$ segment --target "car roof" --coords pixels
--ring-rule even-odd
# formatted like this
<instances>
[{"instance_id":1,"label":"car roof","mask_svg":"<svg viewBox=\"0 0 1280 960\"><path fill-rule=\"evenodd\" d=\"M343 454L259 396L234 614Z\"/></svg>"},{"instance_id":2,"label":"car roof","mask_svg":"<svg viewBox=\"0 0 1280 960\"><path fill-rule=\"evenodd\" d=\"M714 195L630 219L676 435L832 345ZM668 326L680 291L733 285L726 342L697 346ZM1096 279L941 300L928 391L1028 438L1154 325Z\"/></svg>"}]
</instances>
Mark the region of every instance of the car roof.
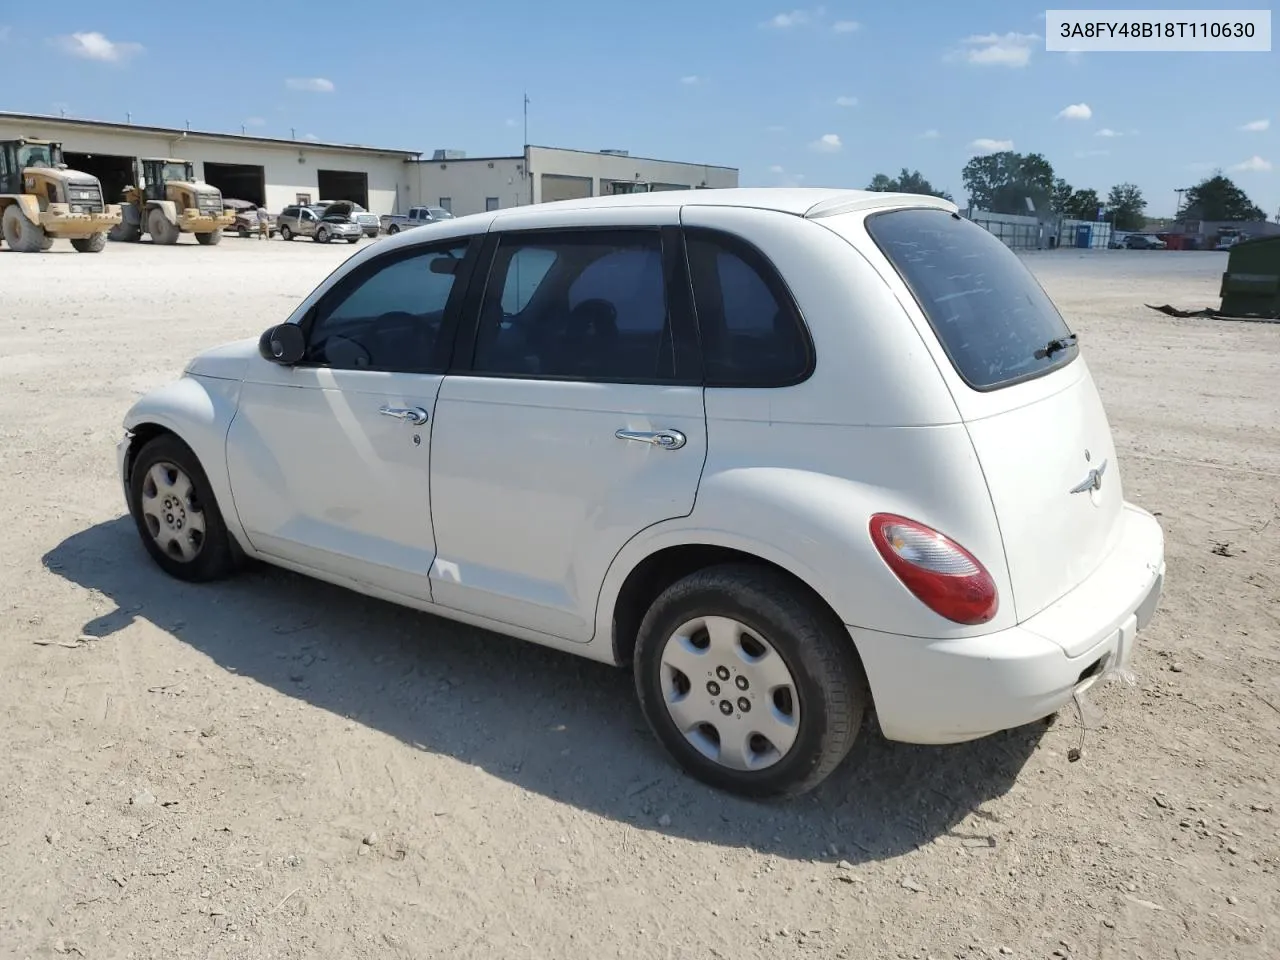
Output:
<instances>
[{"instance_id":1,"label":"car roof","mask_svg":"<svg viewBox=\"0 0 1280 960\"><path fill-rule=\"evenodd\" d=\"M830 188L764 188L727 188L665 191L554 201L536 205L540 209L605 209L643 206L652 207L717 206L762 209L813 218L863 210L909 206L929 206L952 211L957 209L955 203L931 196ZM505 216L529 213L528 205L497 211L499 223Z\"/></svg>"}]
</instances>

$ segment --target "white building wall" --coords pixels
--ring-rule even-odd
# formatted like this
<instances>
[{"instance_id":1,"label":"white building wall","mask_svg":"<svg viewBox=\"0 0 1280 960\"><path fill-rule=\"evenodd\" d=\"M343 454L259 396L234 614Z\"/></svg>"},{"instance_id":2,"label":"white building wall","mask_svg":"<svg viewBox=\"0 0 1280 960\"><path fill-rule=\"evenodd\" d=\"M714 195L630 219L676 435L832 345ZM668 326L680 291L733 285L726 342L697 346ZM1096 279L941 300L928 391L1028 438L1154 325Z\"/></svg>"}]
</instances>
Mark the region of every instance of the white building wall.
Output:
<instances>
[{"instance_id":1,"label":"white building wall","mask_svg":"<svg viewBox=\"0 0 1280 960\"><path fill-rule=\"evenodd\" d=\"M176 134L172 137L142 129L135 131L96 127L41 119L34 121L0 117L0 139L13 139L21 136L62 141L65 151L136 157L172 157L193 161L197 175L203 177L203 162L248 164L264 167L268 210L276 211L295 201L297 193L310 193L312 200L319 200L318 169L367 172L370 210L377 214L393 212L405 185L405 154L345 151L338 147L319 147L304 141L275 144L223 139L205 134Z\"/></svg>"},{"instance_id":2,"label":"white building wall","mask_svg":"<svg viewBox=\"0 0 1280 960\"><path fill-rule=\"evenodd\" d=\"M456 217L484 211L489 198L496 198L499 210L531 203L530 184L524 173L525 161L520 157L499 157L441 161L426 160L407 164L411 205L443 205L442 200L449 200L447 206Z\"/></svg>"},{"instance_id":3,"label":"white building wall","mask_svg":"<svg viewBox=\"0 0 1280 960\"><path fill-rule=\"evenodd\" d=\"M412 205L438 205L447 197L451 211L457 216L485 211L488 198L496 198L499 210L544 201L542 175L580 178L591 196L607 195L610 181L645 181L684 187L730 188L738 186L738 170L731 168L629 157L537 146L528 148L528 162L519 157L475 158L442 161L428 160L408 164L408 191Z\"/></svg>"}]
</instances>

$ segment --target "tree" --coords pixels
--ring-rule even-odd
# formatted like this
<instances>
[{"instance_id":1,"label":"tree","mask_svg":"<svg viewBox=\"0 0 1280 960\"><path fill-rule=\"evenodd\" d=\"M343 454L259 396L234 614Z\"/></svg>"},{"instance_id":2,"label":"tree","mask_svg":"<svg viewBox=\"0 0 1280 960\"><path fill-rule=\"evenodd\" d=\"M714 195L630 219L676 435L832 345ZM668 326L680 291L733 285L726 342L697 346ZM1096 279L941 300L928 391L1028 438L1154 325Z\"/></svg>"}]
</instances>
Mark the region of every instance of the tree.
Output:
<instances>
[{"instance_id":1,"label":"tree","mask_svg":"<svg viewBox=\"0 0 1280 960\"><path fill-rule=\"evenodd\" d=\"M1057 178L1054 182L1051 198L1051 210L1060 215L1071 216L1072 205L1075 191L1063 178Z\"/></svg>"},{"instance_id":2,"label":"tree","mask_svg":"<svg viewBox=\"0 0 1280 960\"><path fill-rule=\"evenodd\" d=\"M996 213L1015 214L1028 214L1026 200L1030 198L1038 210L1053 209L1056 188L1060 185L1050 163L1040 154L1023 155L1010 151L1003 151L970 159L963 169L962 178L970 202L974 207Z\"/></svg>"},{"instance_id":3,"label":"tree","mask_svg":"<svg viewBox=\"0 0 1280 960\"><path fill-rule=\"evenodd\" d=\"M1094 189L1088 188L1074 192L1065 215L1073 219L1093 221L1097 219L1102 202Z\"/></svg>"},{"instance_id":4,"label":"tree","mask_svg":"<svg viewBox=\"0 0 1280 960\"><path fill-rule=\"evenodd\" d=\"M1254 221L1266 219L1265 213L1251 201L1241 189L1219 172L1201 182L1187 191L1185 207L1181 213L1184 218L1212 221Z\"/></svg>"},{"instance_id":5,"label":"tree","mask_svg":"<svg viewBox=\"0 0 1280 960\"><path fill-rule=\"evenodd\" d=\"M1108 194L1106 219L1119 231L1134 231L1143 229L1145 223L1143 212L1147 204L1138 185L1126 182L1113 186Z\"/></svg>"},{"instance_id":6,"label":"tree","mask_svg":"<svg viewBox=\"0 0 1280 960\"><path fill-rule=\"evenodd\" d=\"M898 178L893 178L879 173L874 176L867 189L876 192L897 192L936 196L952 202L953 198L948 192L936 188L917 171L912 171L902 168Z\"/></svg>"}]
</instances>

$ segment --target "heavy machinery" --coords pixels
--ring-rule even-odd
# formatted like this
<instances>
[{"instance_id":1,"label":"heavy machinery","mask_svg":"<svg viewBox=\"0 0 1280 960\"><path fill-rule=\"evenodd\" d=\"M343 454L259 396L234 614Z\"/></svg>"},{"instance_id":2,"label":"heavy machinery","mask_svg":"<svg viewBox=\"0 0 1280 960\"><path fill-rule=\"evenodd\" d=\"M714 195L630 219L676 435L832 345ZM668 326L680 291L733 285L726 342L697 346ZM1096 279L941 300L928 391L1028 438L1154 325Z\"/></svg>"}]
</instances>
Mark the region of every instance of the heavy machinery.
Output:
<instances>
[{"instance_id":1,"label":"heavy machinery","mask_svg":"<svg viewBox=\"0 0 1280 960\"><path fill-rule=\"evenodd\" d=\"M137 242L144 233L149 234L153 243L167 245L176 243L181 233L193 233L200 244L215 245L221 241L224 229L235 223L235 211L224 208L222 194L217 188L195 178L193 163L184 160L149 158L137 161L136 180L141 186L126 186L123 198L123 222L110 234L113 240Z\"/></svg>"},{"instance_id":2,"label":"heavy machinery","mask_svg":"<svg viewBox=\"0 0 1280 960\"><path fill-rule=\"evenodd\" d=\"M0 227L5 241L14 252L39 252L48 249L56 238L67 238L78 252L100 252L105 246L109 231L123 220L119 205L105 205L100 181L91 175L68 169L63 159L61 142L22 138L0 141Z\"/></svg>"}]
</instances>

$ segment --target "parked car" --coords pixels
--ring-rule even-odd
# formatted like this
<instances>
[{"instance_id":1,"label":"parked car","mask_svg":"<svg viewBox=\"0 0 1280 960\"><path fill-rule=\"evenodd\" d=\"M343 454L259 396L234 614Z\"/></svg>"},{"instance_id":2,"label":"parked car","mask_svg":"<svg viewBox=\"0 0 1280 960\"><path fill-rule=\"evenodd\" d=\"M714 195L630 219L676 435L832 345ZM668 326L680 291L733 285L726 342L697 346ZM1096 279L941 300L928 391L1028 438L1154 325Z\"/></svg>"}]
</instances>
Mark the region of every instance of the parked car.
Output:
<instances>
[{"instance_id":1,"label":"parked car","mask_svg":"<svg viewBox=\"0 0 1280 960\"><path fill-rule=\"evenodd\" d=\"M280 235L286 242L297 236L311 236L316 242L327 243L335 239L343 239L350 243L357 243L363 233L362 226L351 218L352 206L347 200L325 205L292 205L285 208L277 219Z\"/></svg>"},{"instance_id":2,"label":"parked car","mask_svg":"<svg viewBox=\"0 0 1280 960\"><path fill-rule=\"evenodd\" d=\"M367 246L262 335L199 354L179 380L145 394L125 415L117 468L139 536L156 565L182 581L225 578L249 556L397 603L634 670L639 703L657 737L689 773L719 787L753 796L803 793L827 777L847 754L870 707L889 740L935 744L960 742L1045 718L1127 663L1160 598L1165 572L1163 530L1151 514L1125 501L1111 429L1075 334L1014 252L940 198L820 189L730 189L574 200L469 216Z\"/></svg>"},{"instance_id":3,"label":"parked car","mask_svg":"<svg viewBox=\"0 0 1280 960\"><path fill-rule=\"evenodd\" d=\"M1165 241L1161 240L1154 236L1143 234L1130 234L1125 239L1125 245L1127 249L1146 249L1161 250L1166 249L1167 245Z\"/></svg>"},{"instance_id":4,"label":"parked car","mask_svg":"<svg viewBox=\"0 0 1280 960\"><path fill-rule=\"evenodd\" d=\"M382 229L388 234L393 235L407 229L445 220L455 219L453 214L441 207L435 206L417 206L410 208L407 215L394 214L383 215L380 219Z\"/></svg>"},{"instance_id":5,"label":"parked car","mask_svg":"<svg viewBox=\"0 0 1280 960\"><path fill-rule=\"evenodd\" d=\"M380 222L378 217L367 210L360 204L353 201L341 201L319 200L316 206L327 207L337 204L349 202L351 206L351 219L360 224L365 237L375 238L379 235L380 227Z\"/></svg>"},{"instance_id":6,"label":"parked car","mask_svg":"<svg viewBox=\"0 0 1280 960\"><path fill-rule=\"evenodd\" d=\"M223 204L235 212L235 221L224 229L224 232L232 232L243 238L259 235L259 218L258 207L251 202L238 200L230 200L224 199ZM278 233L277 218L273 215L268 213L269 237L273 237Z\"/></svg>"}]
</instances>

